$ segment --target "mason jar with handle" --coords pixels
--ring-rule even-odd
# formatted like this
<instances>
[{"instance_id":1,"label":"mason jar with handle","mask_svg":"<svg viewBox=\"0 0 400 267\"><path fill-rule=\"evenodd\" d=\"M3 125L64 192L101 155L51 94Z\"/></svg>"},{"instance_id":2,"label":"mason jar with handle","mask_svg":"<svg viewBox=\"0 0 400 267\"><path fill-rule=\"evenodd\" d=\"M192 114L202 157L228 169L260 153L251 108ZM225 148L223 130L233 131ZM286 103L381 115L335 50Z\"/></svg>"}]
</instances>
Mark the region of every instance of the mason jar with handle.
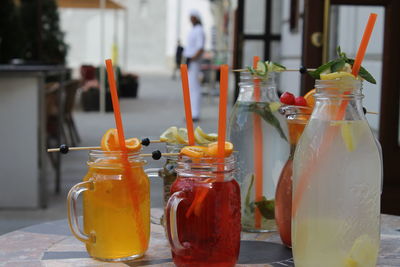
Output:
<instances>
[{"instance_id":1,"label":"mason jar with handle","mask_svg":"<svg viewBox=\"0 0 400 267\"><path fill-rule=\"evenodd\" d=\"M235 172L235 158L231 156L222 160L214 158L190 158L183 156L179 159L176 169L178 176L171 188L171 195L166 207L166 225L174 263L177 267L188 266L208 266L229 267L235 265L239 255L241 223L240 202L240 187L234 178Z\"/></svg>"},{"instance_id":2,"label":"mason jar with handle","mask_svg":"<svg viewBox=\"0 0 400 267\"><path fill-rule=\"evenodd\" d=\"M97 259L107 261L123 261L138 258L144 255L148 247L150 234L150 186L148 178L143 169L145 162L139 155L137 151L124 155L119 151L94 151L89 152L88 171L82 182L72 187L67 198L68 220L71 231L76 238L86 244L86 248L90 256ZM77 198L83 192L83 229L79 227L77 209ZM126 158L126 162L122 158Z\"/></svg>"},{"instance_id":3,"label":"mason jar with handle","mask_svg":"<svg viewBox=\"0 0 400 267\"><path fill-rule=\"evenodd\" d=\"M305 129L295 151L293 166L292 245L295 265L299 267L342 266L347 267L355 266L372 267L376 266L379 249L380 235L380 201L382 178L382 166L380 146L373 134L363 113L362 98L362 82L354 79L339 78L335 80L316 80L315 106L309 122Z\"/></svg>"}]
</instances>

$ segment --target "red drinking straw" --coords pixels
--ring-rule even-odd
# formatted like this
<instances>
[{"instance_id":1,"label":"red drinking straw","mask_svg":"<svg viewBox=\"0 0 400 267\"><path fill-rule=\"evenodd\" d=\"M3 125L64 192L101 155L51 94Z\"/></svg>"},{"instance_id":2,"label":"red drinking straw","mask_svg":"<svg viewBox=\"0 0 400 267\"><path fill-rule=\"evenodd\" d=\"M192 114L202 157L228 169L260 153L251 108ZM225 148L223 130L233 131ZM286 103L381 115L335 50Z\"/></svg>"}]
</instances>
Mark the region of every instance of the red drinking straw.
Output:
<instances>
[{"instance_id":1,"label":"red drinking straw","mask_svg":"<svg viewBox=\"0 0 400 267\"><path fill-rule=\"evenodd\" d=\"M316 162L316 158L312 158L307 166L308 166L302 173L299 179L299 183L296 189L293 193L292 210L292 218L296 215L298 209L302 198L305 191L310 182L310 175L312 171L312 166L315 166ZM368 22L363 35L362 40L359 47L352 70L352 74L357 77L361 64L365 55L366 49L368 45L376 20L378 14L371 13L369 17ZM325 142L321 144L320 150L322 155L328 150L331 144L336 133L332 131L328 131L325 137ZM344 117L346 109L348 104L348 100L343 100L335 117L335 120L342 120ZM348 91L343 94L349 94L350 92Z\"/></svg>"},{"instance_id":2,"label":"red drinking straw","mask_svg":"<svg viewBox=\"0 0 400 267\"><path fill-rule=\"evenodd\" d=\"M258 115L254 114L253 117L254 130L253 135L254 155L255 185L255 201L257 202L262 200L263 190L263 140L261 123L261 119ZM260 81L257 77L254 80L254 97L257 103L260 99L261 94L260 89ZM261 228L261 223L262 217L260 211L256 206L254 215L255 223L255 228ZM253 68L256 69L259 58L258 56L253 56Z\"/></svg>"},{"instance_id":3,"label":"red drinking straw","mask_svg":"<svg viewBox=\"0 0 400 267\"><path fill-rule=\"evenodd\" d=\"M126 146L125 141L123 126L120 109L117 90L114 75L113 67L111 59L107 59L105 62L111 94L115 120L118 136L119 143L122 153L122 164L123 164L126 177L127 187L130 188L138 188L136 179L134 179L132 171L130 167L128 156L128 151ZM144 232L144 226L143 219L139 215L140 209L139 211L140 196L131 191L130 193L132 205L132 207L137 224L137 228L138 234L140 241L140 243L143 247L145 243L146 245L146 240Z\"/></svg>"},{"instance_id":4,"label":"red drinking straw","mask_svg":"<svg viewBox=\"0 0 400 267\"><path fill-rule=\"evenodd\" d=\"M182 64L180 65L181 77L182 85L184 101L184 105L185 111L186 121L188 136L188 142L190 146L194 146L195 144L194 130L192 117L191 104L189 85L188 76L188 71L187 66L186 64Z\"/></svg>"}]
</instances>

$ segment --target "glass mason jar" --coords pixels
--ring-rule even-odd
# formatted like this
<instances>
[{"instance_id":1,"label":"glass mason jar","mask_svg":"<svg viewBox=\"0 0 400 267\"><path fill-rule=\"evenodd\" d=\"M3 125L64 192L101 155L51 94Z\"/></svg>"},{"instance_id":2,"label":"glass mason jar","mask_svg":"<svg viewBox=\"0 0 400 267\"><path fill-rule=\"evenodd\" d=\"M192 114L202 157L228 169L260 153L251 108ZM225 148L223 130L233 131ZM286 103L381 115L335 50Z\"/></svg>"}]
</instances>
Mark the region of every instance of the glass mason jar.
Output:
<instances>
[{"instance_id":1,"label":"glass mason jar","mask_svg":"<svg viewBox=\"0 0 400 267\"><path fill-rule=\"evenodd\" d=\"M293 164L292 240L295 266L299 267L326 266L356 266L371 267L376 266L379 248L380 236L380 200L382 177L382 166L380 145L376 140L365 118L362 107L362 85L361 81L350 79L339 79L335 80L317 80L315 97L316 103L311 117L297 146Z\"/></svg>"},{"instance_id":2,"label":"glass mason jar","mask_svg":"<svg viewBox=\"0 0 400 267\"><path fill-rule=\"evenodd\" d=\"M172 185L177 178L177 174L175 170L178 160L178 156L163 156L166 160L164 164L161 168L152 168L145 170L149 177L157 178L161 178L163 181L163 208L165 209L167 202L170 197L170 190ZM179 153L181 149L186 145L184 144L180 144L166 143L166 153ZM165 227L164 214L160 216L151 216L151 222L155 224L162 225Z\"/></svg>"},{"instance_id":3,"label":"glass mason jar","mask_svg":"<svg viewBox=\"0 0 400 267\"><path fill-rule=\"evenodd\" d=\"M176 169L178 176L171 188L171 196L166 207L166 225L174 263L179 267L184 266L216 266L221 267L234 266L238 258L240 245L241 220L240 205L240 187L234 178L235 170L235 160L233 155L224 160L213 158L202 158L193 160L187 157L180 157Z\"/></svg>"},{"instance_id":4,"label":"glass mason jar","mask_svg":"<svg viewBox=\"0 0 400 267\"><path fill-rule=\"evenodd\" d=\"M290 154L288 159L282 170L278 183L275 195L275 217L279 233L282 241L286 246L291 247L291 220L292 198L292 189L293 159L296 146L310 117L312 111L309 107L295 106L290 105L288 106L282 106L279 111L286 117L289 135L290 150Z\"/></svg>"},{"instance_id":5,"label":"glass mason jar","mask_svg":"<svg viewBox=\"0 0 400 267\"><path fill-rule=\"evenodd\" d=\"M71 231L77 239L85 243L90 256L97 259L107 261L123 261L137 258L143 256L148 247L150 234L150 184L147 176L143 169L145 162L136 152L124 155L119 151L112 152L98 151L89 151L88 171L82 182L73 186L69 192L67 201L68 213L68 220ZM83 230L78 226L77 199L80 193L83 193Z\"/></svg>"},{"instance_id":6,"label":"glass mason jar","mask_svg":"<svg viewBox=\"0 0 400 267\"><path fill-rule=\"evenodd\" d=\"M275 191L281 171L287 159L289 152L289 145L287 139L287 127L285 117L278 112L280 104L276 89L275 78L274 73L269 73L267 79L255 81L251 74L247 72L241 72L240 93L231 113L228 129L228 138L234 145L235 151L238 151L238 172L237 179L240 185L242 194L241 198L242 204L242 226L244 231L259 232L264 232L276 229L274 214ZM259 95L255 94L255 84L259 89Z\"/></svg>"}]
</instances>

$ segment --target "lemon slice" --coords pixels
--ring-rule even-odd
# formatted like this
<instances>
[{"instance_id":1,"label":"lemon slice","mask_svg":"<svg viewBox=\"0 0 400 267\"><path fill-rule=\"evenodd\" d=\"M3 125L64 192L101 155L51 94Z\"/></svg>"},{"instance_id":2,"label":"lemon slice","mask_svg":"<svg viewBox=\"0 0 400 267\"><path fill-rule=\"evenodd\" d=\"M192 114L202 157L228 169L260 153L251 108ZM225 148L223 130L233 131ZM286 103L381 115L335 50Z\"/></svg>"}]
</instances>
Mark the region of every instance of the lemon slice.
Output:
<instances>
[{"instance_id":1,"label":"lemon slice","mask_svg":"<svg viewBox=\"0 0 400 267\"><path fill-rule=\"evenodd\" d=\"M218 137L217 134L213 133L208 134L206 133L198 126L197 128L196 126L195 133L199 133L197 134L199 135L204 139L205 139L209 142L216 141Z\"/></svg>"},{"instance_id":2,"label":"lemon slice","mask_svg":"<svg viewBox=\"0 0 400 267\"><path fill-rule=\"evenodd\" d=\"M332 72L334 73L323 74L321 73L320 75L320 79L323 80L331 80L341 78L351 78L355 79L355 76L348 72Z\"/></svg>"},{"instance_id":3,"label":"lemon slice","mask_svg":"<svg viewBox=\"0 0 400 267\"><path fill-rule=\"evenodd\" d=\"M347 122L345 121L340 123L341 127L341 134L347 150L352 153L357 147L358 142L363 130L361 123L357 122Z\"/></svg>"},{"instance_id":4,"label":"lemon slice","mask_svg":"<svg viewBox=\"0 0 400 267\"><path fill-rule=\"evenodd\" d=\"M379 248L376 242L368 235L365 234L358 237L355 241L351 249L348 257L346 258L345 263L347 264L346 267L359 266L367 267L371 266L375 266L376 258L378 254Z\"/></svg>"},{"instance_id":5,"label":"lemon slice","mask_svg":"<svg viewBox=\"0 0 400 267\"><path fill-rule=\"evenodd\" d=\"M176 136L176 141L177 139L178 143L183 144L188 144L188 138L187 129L185 128L179 128Z\"/></svg>"},{"instance_id":6,"label":"lemon slice","mask_svg":"<svg viewBox=\"0 0 400 267\"><path fill-rule=\"evenodd\" d=\"M165 142L172 143L176 143L177 141L178 131L177 127L173 126L172 126L162 133L160 137L160 141Z\"/></svg>"}]
</instances>

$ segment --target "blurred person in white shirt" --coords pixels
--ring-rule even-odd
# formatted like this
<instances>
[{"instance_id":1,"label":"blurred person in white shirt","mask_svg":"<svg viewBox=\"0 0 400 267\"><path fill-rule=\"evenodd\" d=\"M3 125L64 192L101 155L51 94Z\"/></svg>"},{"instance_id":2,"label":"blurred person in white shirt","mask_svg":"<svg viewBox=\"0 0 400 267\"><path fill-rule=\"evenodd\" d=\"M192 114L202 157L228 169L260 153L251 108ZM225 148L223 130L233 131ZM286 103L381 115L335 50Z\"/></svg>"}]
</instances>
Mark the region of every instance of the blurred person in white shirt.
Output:
<instances>
[{"instance_id":1,"label":"blurred person in white shirt","mask_svg":"<svg viewBox=\"0 0 400 267\"><path fill-rule=\"evenodd\" d=\"M202 25L200 13L196 10L192 10L190 13L190 19L193 25L188 37L184 52L185 59L188 65L188 74L190 91L191 99L192 117L194 122L198 122L200 118L201 92L201 86L199 81L200 67L200 63L203 52L204 52L205 36Z\"/></svg>"}]
</instances>

